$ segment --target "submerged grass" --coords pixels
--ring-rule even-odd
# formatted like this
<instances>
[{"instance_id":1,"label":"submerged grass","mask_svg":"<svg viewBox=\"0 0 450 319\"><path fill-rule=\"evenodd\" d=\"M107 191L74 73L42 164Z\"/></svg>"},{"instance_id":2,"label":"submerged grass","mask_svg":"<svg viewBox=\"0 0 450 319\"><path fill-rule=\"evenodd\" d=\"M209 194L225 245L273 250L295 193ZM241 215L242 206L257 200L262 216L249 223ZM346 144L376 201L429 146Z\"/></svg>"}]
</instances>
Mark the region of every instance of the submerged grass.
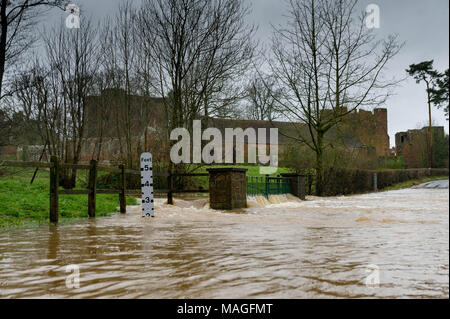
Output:
<instances>
[{"instance_id":1,"label":"submerged grass","mask_svg":"<svg viewBox=\"0 0 450 319\"><path fill-rule=\"evenodd\" d=\"M0 179L0 229L22 225L47 223L49 215L49 172L44 170L39 170L33 183L34 184L30 184L34 169L19 169L1 168ZM59 217L64 224L64 219L83 218L88 217L87 206L87 195L59 195ZM96 216L107 216L116 212L119 205L119 199L117 194L98 194L96 202ZM137 204L136 198L131 197L127 197L127 205L133 205ZM85 178L85 172L79 171L79 177L81 180Z\"/></svg>"},{"instance_id":2,"label":"submerged grass","mask_svg":"<svg viewBox=\"0 0 450 319\"><path fill-rule=\"evenodd\" d=\"M49 172L46 170L39 170L33 184L29 184L35 169L0 168L0 230L12 227L19 226L36 225L48 223L49 211ZM88 217L87 206L87 195L59 195L59 214L61 223L69 223L77 218L84 218ZM118 195L114 194L97 194L96 211L96 216L108 216L118 211L119 201ZM448 179L448 176L436 176L403 182L380 190L381 191L396 190L410 187L435 180L439 180ZM245 166L243 165L234 167L248 168L247 176L261 176L258 166ZM77 185L83 185L87 179L87 172L83 171L79 171ZM133 197L127 197L127 205L137 205L137 200ZM208 188L208 178L204 177L200 184L203 188ZM289 169L283 168L279 168L275 175L282 173L289 172ZM204 167L196 172L205 172L208 167ZM224 167L219 165L214 167Z\"/></svg>"}]
</instances>

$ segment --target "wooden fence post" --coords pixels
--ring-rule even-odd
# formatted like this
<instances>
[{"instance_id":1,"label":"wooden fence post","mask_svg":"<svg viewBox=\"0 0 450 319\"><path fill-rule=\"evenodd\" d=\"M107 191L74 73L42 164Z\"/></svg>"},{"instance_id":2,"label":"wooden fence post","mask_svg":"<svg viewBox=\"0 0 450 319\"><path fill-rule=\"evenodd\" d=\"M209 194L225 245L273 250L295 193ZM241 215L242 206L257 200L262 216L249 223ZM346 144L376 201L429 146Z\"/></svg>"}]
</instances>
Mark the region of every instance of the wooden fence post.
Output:
<instances>
[{"instance_id":1,"label":"wooden fence post","mask_svg":"<svg viewBox=\"0 0 450 319\"><path fill-rule=\"evenodd\" d=\"M121 171L120 176L120 190L119 194L120 206L120 212L121 214L125 214L126 212L126 198L125 193L126 187L125 168L126 167L122 164L118 166Z\"/></svg>"},{"instance_id":2,"label":"wooden fence post","mask_svg":"<svg viewBox=\"0 0 450 319\"><path fill-rule=\"evenodd\" d=\"M169 173L168 180L168 202L167 200L168 205L173 205L173 194L172 190L173 184L173 177L171 173Z\"/></svg>"},{"instance_id":3,"label":"wooden fence post","mask_svg":"<svg viewBox=\"0 0 450 319\"><path fill-rule=\"evenodd\" d=\"M50 222L55 223L59 222L58 221L58 199L59 177L59 162L57 157L55 156L51 156L51 163L53 164L51 168L50 169Z\"/></svg>"},{"instance_id":4,"label":"wooden fence post","mask_svg":"<svg viewBox=\"0 0 450 319\"><path fill-rule=\"evenodd\" d=\"M95 160L91 160L90 163L89 176L88 187L89 191L88 200L88 211L89 217L95 217L96 201L96 193L97 171L97 161Z\"/></svg>"},{"instance_id":5,"label":"wooden fence post","mask_svg":"<svg viewBox=\"0 0 450 319\"><path fill-rule=\"evenodd\" d=\"M313 178L312 174L308 173L307 176L307 188L308 186L307 193L308 195L312 195L312 188Z\"/></svg>"}]
</instances>

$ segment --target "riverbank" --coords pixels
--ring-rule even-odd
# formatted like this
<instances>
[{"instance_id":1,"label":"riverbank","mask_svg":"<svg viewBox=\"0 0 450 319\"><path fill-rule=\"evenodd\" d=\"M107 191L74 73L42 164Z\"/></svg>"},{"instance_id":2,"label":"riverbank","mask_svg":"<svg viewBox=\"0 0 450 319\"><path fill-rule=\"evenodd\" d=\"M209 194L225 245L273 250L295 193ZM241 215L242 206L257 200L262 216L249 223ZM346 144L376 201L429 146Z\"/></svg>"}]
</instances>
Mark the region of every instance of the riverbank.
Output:
<instances>
[{"instance_id":1,"label":"riverbank","mask_svg":"<svg viewBox=\"0 0 450 319\"><path fill-rule=\"evenodd\" d=\"M394 185L383 189L379 191L382 191L397 190L401 189L408 188L419 185L425 183L433 181L442 180L446 180L450 178L447 176L435 176L433 177L427 177L420 179L413 180L407 181L400 183Z\"/></svg>"},{"instance_id":2,"label":"riverbank","mask_svg":"<svg viewBox=\"0 0 450 319\"><path fill-rule=\"evenodd\" d=\"M4 169L0 178L0 230L18 226L38 225L48 223L49 205L49 172L44 170L39 170L32 185L29 184L35 170L29 169ZM87 207L87 195L74 195L66 196L62 195L60 198L60 223L67 223L79 218L85 218L88 216ZM96 216L100 217L111 215L118 211L119 204L117 195L107 195L103 194L97 196L96 212ZM380 190L381 191L397 190L410 187L435 180L449 179L446 175L439 177L427 177L420 179L403 182ZM85 172L79 172L77 185L83 184L87 178ZM127 205L137 205L137 200L133 197L127 197ZM249 169L249 175L258 175L257 167Z\"/></svg>"},{"instance_id":3,"label":"riverbank","mask_svg":"<svg viewBox=\"0 0 450 319\"><path fill-rule=\"evenodd\" d=\"M30 184L34 171L33 169L6 169L2 169L2 174L0 177L0 230L12 227L48 223L49 215L49 172L44 170L39 170L33 183L34 184ZM59 199L59 206L60 222L64 223L77 218L84 218L88 216L87 207L87 195L74 195L66 196L62 195ZM118 211L119 201L118 195L112 194L102 194L97 196L96 209L96 216L108 216ZM87 178L86 173L79 171L77 185L82 184ZM127 205L136 205L137 201L134 197L127 197Z\"/></svg>"},{"instance_id":4,"label":"riverbank","mask_svg":"<svg viewBox=\"0 0 450 319\"><path fill-rule=\"evenodd\" d=\"M0 298L144 298L178 298L183 299L220 298L263 299L319 298L449 298L449 238L448 189L409 189L359 195L315 198L308 201L294 202L290 200L252 206L245 210L226 212L208 209L207 199L185 200L175 197L175 205L166 205L163 197L155 200L155 218L142 218L140 206L130 207L126 215L117 214L108 218L74 220L73 224L28 228L22 226L7 232L0 232L0 255L2 259L0 270ZM79 288L67 287L68 265L76 265L79 272ZM376 285L366 285L368 276L375 269L379 270Z\"/></svg>"}]
</instances>

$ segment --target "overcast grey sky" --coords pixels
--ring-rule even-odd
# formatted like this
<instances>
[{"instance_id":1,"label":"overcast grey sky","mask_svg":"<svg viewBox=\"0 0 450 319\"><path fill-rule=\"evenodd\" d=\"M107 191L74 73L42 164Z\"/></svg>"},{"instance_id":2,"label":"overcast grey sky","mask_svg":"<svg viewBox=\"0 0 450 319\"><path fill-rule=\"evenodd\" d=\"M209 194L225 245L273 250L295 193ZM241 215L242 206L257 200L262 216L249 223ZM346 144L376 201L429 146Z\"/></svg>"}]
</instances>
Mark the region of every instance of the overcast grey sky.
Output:
<instances>
[{"instance_id":1,"label":"overcast grey sky","mask_svg":"<svg viewBox=\"0 0 450 319\"><path fill-rule=\"evenodd\" d=\"M411 64L434 59L434 67L442 72L449 67L449 0L360 0L359 6L362 11L369 3L377 4L380 8L381 26L375 31L383 37L396 32L401 42L405 41L405 46L392 62L386 72L386 76L401 78L406 76L405 69ZM388 110L388 128L391 146L395 145L395 133L425 125L428 117L425 88L423 84L416 84L414 80L409 78L396 89L396 95L390 98L385 106ZM258 35L261 41L268 42L272 33L271 24L284 24L287 5L284 0L246 0L251 4L252 10L249 21L259 26ZM116 12L121 0L74 0L73 3L80 5L82 12L95 18L101 19L105 16ZM432 113L433 121L438 125L444 126L447 133L449 132L449 126L443 111L433 108ZM61 18L67 16L62 12L55 12L50 20L46 20L58 24Z\"/></svg>"}]
</instances>

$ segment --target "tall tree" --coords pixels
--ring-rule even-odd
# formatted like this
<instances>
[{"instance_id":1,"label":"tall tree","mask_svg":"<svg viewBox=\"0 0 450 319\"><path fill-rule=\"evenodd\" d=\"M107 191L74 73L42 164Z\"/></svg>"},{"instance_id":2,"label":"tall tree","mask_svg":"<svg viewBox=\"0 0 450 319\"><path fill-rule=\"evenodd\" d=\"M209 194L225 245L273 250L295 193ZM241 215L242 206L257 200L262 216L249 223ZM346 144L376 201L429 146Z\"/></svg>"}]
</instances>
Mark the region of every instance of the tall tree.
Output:
<instances>
[{"instance_id":1,"label":"tall tree","mask_svg":"<svg viewBox=\"0 0 450 319\"><path fill-rule=\"evenodd\" d=\"M78 29L69 29L62 25L58 28L56 28L45 37L46 57L46 62L50 71L56 71L59 78L60 88L61 92L54 92L53 98L56 100L60 98L63 110L63 121L67 123L67 131L63 133L70 141L65 145L68 147L64 152L66 162L71 162L77 164L80 158L85 135L87 99L94 89L95 72L97 72L100 62L98 35L98 28L93 26L89 18L84 18L82 26ZM76 170L72 170L71 176L67 178L64 186L69 187L74 187L76 178ZM61 96L54 96L59 93Z\"/></svg>"},{"instance_id":2,"label":"tall tree","mask_svg":"<svg viewBox=\"0 0 450 319\"><path fill-rule=\"evenodd\" d=\"M51 70L36 59L33 62L29 70L22 72L15 77L12 84L14 103L17 110L23 112L30 121L36 123L36 129L38 130L42 144L46 144L51 155L56 155L61 158L65 158L66 143L68 138L67 133L67 129L68 123L65 109L63 103L63 96L60 78L56 69Z\"/></svg>"},{"instance_id":3,"label":"tall tree","mask_svg":"<svg viewBox=\"0 0 450 319\"><path fill-rule=\"evenodd\" d=\"M432 93L436 85L436 81L442 76L437 71L433 69L433 60L429 61L425 61L417 64L411 64L407 70L408 74L414 78L417 83L425 82L426 86L427 99L429 120L429 151L428 162L429 168L433 167L433 143L432 120L431 115Z\"/></svg>"},{"instance_id":4,"label":"tall tree","mask_svg":"<svg viewBox=\"0 0 450 319\"><path fill-rule=\"evenodd\" d=\"M207 117L219 112L231 104L243 92L236 87L239 79L248 69L254 54L255 45L252 40L254 28L246 24L244 20L249 11L243 4L243 0L148 0L143 3L139 16L139 25L142 42L146 55L150 57L156 78L154 89L164 99L167 111L170 115L169 127L189 127L192 119L202 115Z\"/></svg>"},{"instance_id":5,"label":"tall tree","mask_svg":"<svg viewBox=\"0 0 450 319\"><path fill-rule=\"evenodd\" d=\"M23 54L31 45L35 40L33 29L37 21L39 14L42 14L42 9L52 7L58 7L63 8L66 1L60 0L19 0L15 1L7 0L0 0L0 26L1 30L0 39L0 99L5 95L3 88L4 77L8 67L12 66Z\"/></svg>"},{"instance_id":6,"label":"tall tree","mask_svg":"<svg viewBox=\"0 0 450 319\"><path fill-rule=\"evenodd\" d=\"M386 65L401 49L394 35L384 40L377 40L374 31L365 27L366 14L357 15L356 8L357 0L339 0L335 1L319 0L290 0L287 25L275 28L272 46L272 58L268 61L274 77L282 93L276 100L284 117L290 120L295 134L280 133L295 140L311 149L315 153L316 193L320 196L323 192L323 173L324 153L329 145L325 139L327 133L358 108L376 106L384 102L389 94L389 89L395 85L397 81L383 79L382 74Z\"/></svg>"},{"instance_id":7,"label":"tall tree","mask_svg":"<svg viewBox=\"0 0 450 319\"><path fill-rule=\"evenodd\" d=\"M431 102L438 108L443 107L444 112L447 117L447 121L449 120L448 115L449 117L449 105L450 101L449 94L450 85L449 80L449 68L436 80L436 87L431 89Z\"/></svg>"},{"instance_id":8,"label":"tall tree","mask_svg":"<svg viewBox=\"0 0 450 319\"><path fill-rule=\"evenodd\" d=\"M114 115L117 132L117 136L119 141L121 156L130 169L133 164L133 150L132 146L133 138L133 129L137 124L132 122L133 112L137 112L137 106L132 104L132 97L138 90L136 81L138 70L138 60L137 55L139 46L138 39L136 19L136 10L129 0L119 5L119 11L112 22L108 19L102 31L103 66L107 74L112 75L112 80L111 85L116 91L115 101L111 101L115 109Z\"/></svg>"},{"instance_id":9,"label":"tall tree","mask_svg":"<svg viewBox=\"0 0 450 319\"><path fill-rule=\"evenodd\" d=\"M268 76L263 76L265 79L261 79L259 74L251 79L246 89L247 96L246 97L247 102L245 105L245 115L248 119L257 120L267 120L271 121L276 119L279 115L277 112L275 97L281 93L280 90L276 91L275 82L273 79Z\"/></svg>"},{"instance_id":10,"label":"tall tree","mask_svg":"<svg viewBox=\"0 0 450 319\"><path fill-rule=\"evenodd\" d=\"M242 0L145 0L140 10L139 18L140 39L146 55L150 58L156 80L152 89L163 99L167 126L164 130L169 134L175 128L182 127L192 131L193 120L205 117L218 116L229 117L237 100L243 97L243 89L239 82L250 66L255 52L253 37L255 29L246 23L245 19L250 9L244 5ZM174 166L170 161L168 170L173 170ZM169 140L168 134L169 147L175 143ZM176 165L175 169L186 169Z\"/></svg>"}]
</instances>

